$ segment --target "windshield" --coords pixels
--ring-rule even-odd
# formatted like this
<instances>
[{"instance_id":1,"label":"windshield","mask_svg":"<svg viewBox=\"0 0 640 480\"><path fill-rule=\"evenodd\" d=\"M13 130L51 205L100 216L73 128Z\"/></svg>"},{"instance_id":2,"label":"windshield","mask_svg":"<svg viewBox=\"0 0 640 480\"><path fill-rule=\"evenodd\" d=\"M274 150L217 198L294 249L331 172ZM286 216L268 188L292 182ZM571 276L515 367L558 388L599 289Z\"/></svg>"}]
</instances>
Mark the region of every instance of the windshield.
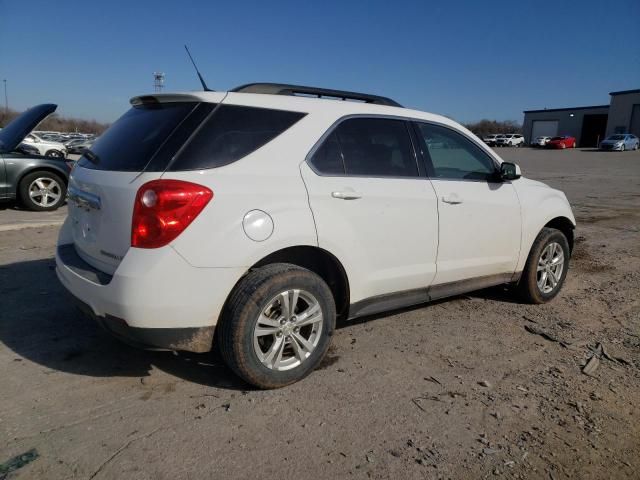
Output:
<instances>
[{"instance_id":1,"label":"windshield","mask_svg":"<svg viewBox=\"0 0 640 480\"><path fill-rule=\"evenodd\" d=\"M606 140L624 140L625 138L625 136L623 135L612 135Z\"/></svg>"}]
</instances>

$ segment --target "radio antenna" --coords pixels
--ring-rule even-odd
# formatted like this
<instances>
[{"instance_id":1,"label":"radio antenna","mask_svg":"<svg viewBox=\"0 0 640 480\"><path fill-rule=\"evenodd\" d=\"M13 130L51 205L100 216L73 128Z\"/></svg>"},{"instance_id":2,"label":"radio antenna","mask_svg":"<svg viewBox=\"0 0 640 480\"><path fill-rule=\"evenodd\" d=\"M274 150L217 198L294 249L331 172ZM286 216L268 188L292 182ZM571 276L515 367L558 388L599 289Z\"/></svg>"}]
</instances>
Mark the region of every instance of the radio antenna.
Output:
<instances>
[{"instance_id":1,"label":"radio antenna","mask_svg":"<svg viewBox=\"0 0 640 480\"><path fill-rule=\"evenodd\" d=\"M193 65L204 91L215 91L207 87L204 79L199 71L197 66L186 44L184 47L188 55L190 60Z\"/></svg>"}]
</instances>

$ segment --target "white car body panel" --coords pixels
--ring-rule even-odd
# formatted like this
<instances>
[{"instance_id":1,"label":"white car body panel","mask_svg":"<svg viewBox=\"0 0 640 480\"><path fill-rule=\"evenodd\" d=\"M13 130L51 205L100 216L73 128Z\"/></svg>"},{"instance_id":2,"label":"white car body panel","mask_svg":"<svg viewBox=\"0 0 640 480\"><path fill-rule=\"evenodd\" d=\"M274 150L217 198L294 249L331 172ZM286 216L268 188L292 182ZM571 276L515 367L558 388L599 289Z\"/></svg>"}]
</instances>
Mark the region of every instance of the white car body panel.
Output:
<instances>
[{"instance_id":1,"label":"white car body panel","mask_svg":"<svg viewBox=\"0 0 640 480\"><path fill-rule=\"evenodd\" d=\"M536 237L545 225L557 218L566 218L575 226L576 222L570 205L564 193L550 187L543 183L525 178L521 178L513 183L520 201L522 216L522 231L521 252L516 271L521 272L524 268L528 254Z\"/></svg>"},{"instance_id":2,"label":"white car body panel","mask_svg":"<svg viewBox=\"0 0 640 480\"><path fill-rule=\"evenodd\" d=\"M170 245L157 249L130 248L107 286L88 281L67 266L56 256L56 271L59 279L71 294L89 306L97 316L109 315L126 320L130 327L145 328L208 327L217 323L220 311L228 295L229 285L234 286L246 269L240 268L195 268L187 263ZM71 218L67 218L61 229L60 244L68 243L72 237Z\"/></svg>"},{"instance_id":3,"label":"white car body panel","mask_svg":"<svg viewBox=\"0 0 640 480\"><path fill-rule=\"evenodd\" d=\"M333 254L343 266L347 276L351 304L371 297L496 274L517 274L523 270L531 244L546 223L561 216L576 224L565 195L542 184L522 178L505 183L395 178L330 177L317 175L304 159L331 125L347 115L379 115L428 121L450 127L467 137L500 164L500 157L465 128L445 117L399 107L288 96L216 92L190 92L186 94L155 94L160 101L196 100L304 112L308 115L269 143L236 162L220 167L200 170L139 173L91 170L77 166L72 173L70 186L101 198L101 210L90 215L70 201L69 215L60 233L59 245L74 244L83 261L113 276L108 286L99 285L82 278L57 258L57 274L69 291L92 308L96 314L124 318L132 326L159 328L212 326L217 323L226 300L240 278L261 259L288 247L306 246L319 247ZM156 249L130 248L131 222L135 195L141 185L156 178L184 180L206 186L214 192L212 200L187 228L167 246ZM250 238L243 227L244 216L255 209L266 213L273 222L273 233L260 242ZM363 196L358 200L333 199L332 192L351 189ZM443 203L442 198L455 193L464 200L459 204Z\"/></svg>"},{"instance_id":4,"label":"white car body panel","mask_svg":"<svg viewBox=\"0 0 640 480\"><path fill-rule=\"evenodd\" d=\"M471 181L439 180L435 179L431 181L438 195L440 232L438 254L438 270L434 284L448 283L476 277L515 272L520 250L521 221L519 200L513 185L509 182L495 183ZM443 199L452 199L461 203L446 203Z\"/></svg>"},{"instance_id":5,"label":"white car body panel","mask_svg":"<svg viewBox=\"0 0 640 480\"><path fill-rule=\"evenodd\" d=\"M350 298L352 303L371 297L419 288L431 284L436 272L436 261L438 238L437 200L430 182L425 178L372 178L329 176L319 176L304 162L301 171L309 193L309 200L318 233L318 245L341 260L350 279ZM333 198L332 192L352 192L361 197L356 199Z\"/></svg>"}]
</instances>

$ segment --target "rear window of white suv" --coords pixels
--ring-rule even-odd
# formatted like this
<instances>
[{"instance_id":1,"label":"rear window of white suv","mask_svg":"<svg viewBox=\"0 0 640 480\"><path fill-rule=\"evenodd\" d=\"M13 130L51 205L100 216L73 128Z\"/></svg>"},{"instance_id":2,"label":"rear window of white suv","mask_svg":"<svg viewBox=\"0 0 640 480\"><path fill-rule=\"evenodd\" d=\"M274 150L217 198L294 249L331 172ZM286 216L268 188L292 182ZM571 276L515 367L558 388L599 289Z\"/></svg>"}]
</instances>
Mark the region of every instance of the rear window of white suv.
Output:
<instances>
[{"instance_id":1,"label":"rear window of white suv","mask_svg":"<svg viewBox=\"0 0 640 480\"><path fill-rule=\"evenodd\" d=\"M263 146L292 126L307 114L296 112L231 105L190 102L174 102L166 103L150 102L134 106L110 127L80 160L79 164L86 168L115 171L174 171L207 169L226 165L242 158Z\"/></svg>"},{"instance_id":2,"label":"rear window of white suv","mask_svg":"<svg viewBox=\"0 0 640 480\"><path fill-rule=\"evenodd\" d=\"M90 156L83 156L79 162L80 166L92 169L116 171L143 171L171 135L189 114L193 113L198 104L193 102L173 103L157 103L147 104L134 106L115 122L92 146Z\"/></svg>"}]
</instances>

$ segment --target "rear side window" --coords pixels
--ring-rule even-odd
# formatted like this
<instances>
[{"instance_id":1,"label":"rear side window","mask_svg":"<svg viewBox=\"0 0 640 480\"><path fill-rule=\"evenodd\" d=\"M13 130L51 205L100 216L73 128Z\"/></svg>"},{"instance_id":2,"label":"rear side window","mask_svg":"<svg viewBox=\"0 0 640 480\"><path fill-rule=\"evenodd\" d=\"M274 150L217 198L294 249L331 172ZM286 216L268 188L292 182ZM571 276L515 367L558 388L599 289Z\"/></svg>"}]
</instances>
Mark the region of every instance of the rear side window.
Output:
<instances>
[{"instance_id":1,"label":"rear side window","mask_svg":"<svg viewBox=\"0 0 640 480\"><path fill-rule=\"evenodd\" d=\"M341 122L316 151L311 159L311 163L319 174L332 174L352 176L391 177L418 177L419 174L411 140L405 121L401 120L377 118L352 118Z\"/></svg>"},{"instance_id":2,"label":"rear side window","mask_svg":"<svg viewBox=\"0 0 640 480\"><path fill-rule=\"evenodd\" d=\"M222 104L204 122L170 166L169 170L190 170L214 168L232 163L248 155L266 144L285 131L302 118L306 114L296 112Z\"/></svg>"},{"instance_id":3,"label":"rear side window","mask_svg":"<svg viewBox=\"0 0 640 480\"><path fill-rule=\"evenodd\" d=\"M188 115L194 111L199 104L192 102L182 103L161 103L145 104L133 107L113 124L106 132L101 135L91 148L97 159L93 162L84 157L78 163L85 168L116 171L142 171L163 145L167 139Z\"/></svg>"}]
</instances>

